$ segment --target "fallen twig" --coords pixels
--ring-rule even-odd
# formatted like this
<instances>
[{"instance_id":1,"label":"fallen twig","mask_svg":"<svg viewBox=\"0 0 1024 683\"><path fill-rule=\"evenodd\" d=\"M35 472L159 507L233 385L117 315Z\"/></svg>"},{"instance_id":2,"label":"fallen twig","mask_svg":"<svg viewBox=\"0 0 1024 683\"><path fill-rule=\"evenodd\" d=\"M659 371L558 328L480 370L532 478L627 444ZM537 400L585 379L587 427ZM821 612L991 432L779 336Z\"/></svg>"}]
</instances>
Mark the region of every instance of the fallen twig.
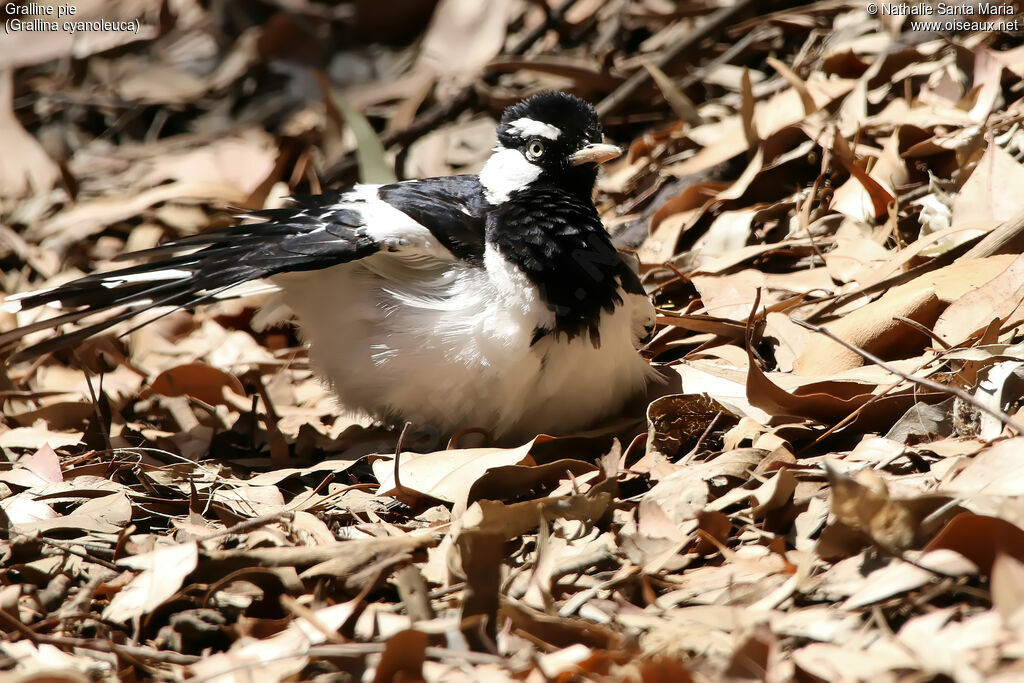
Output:
<instances>
[{"instance_id":1,"label":"fallen twig","mask_svg":"<svg viewBox=\"0 0 1024 683\"><path fill-rule=\"evenodd\" d=\"M210 533L199 538L196 540L205 541L225 536L244 533L275 523L285 521L291 521L294 517L294 513L289 511L278 512L244 520L230 527Z\"/></svg>"},{"instance_id":2,"label":"fallen twig","mask_svg":"<svg viewBox=\"0 0 1024 683\"><path fill-rule=\"evenodd\" d=\"M951 394L979 410L986 413L995 418L1005 425L1010 427L1019 435L1024 434L1024 426L1002 411L985 405L966 392L959 388L908 374L891 366L876 356L844 340L825 328L791 317L792 322L806 329L822 334L832 340L891 373L905 380L936 391Z\"/></svg>"},{"instance_id":3,"label":"fallen twig","mask_svg":"<svg viewBox=\"0 0 1024 683\"><path fill-rule=\"evenodd\" d=\"M737 3L719 9L706 21L684 39L665 51L654 63L659 69L664 69L687 52L694 50L706 39L724 31L734 22L738 16L754 4L753 0L741 0ZM642 86L652 77L648 69L640 68L614 91L595 106L599 116L603 117L623 105Z\"/></svg>"},{"instance_id":4,"label":"fallen twig","mask_svg":"<svg viewBox=\"0 0 1024 683\"><path fill-rule=\"evenodd\" d=\"M200 661L202 657L137 645L121 645L108 640L80 638L64 636L49 636L36 634L35 639L38 643L47 644L64 648L78 648L153 660L170 664L187 665Z\"/></svg>"}]
</instances>

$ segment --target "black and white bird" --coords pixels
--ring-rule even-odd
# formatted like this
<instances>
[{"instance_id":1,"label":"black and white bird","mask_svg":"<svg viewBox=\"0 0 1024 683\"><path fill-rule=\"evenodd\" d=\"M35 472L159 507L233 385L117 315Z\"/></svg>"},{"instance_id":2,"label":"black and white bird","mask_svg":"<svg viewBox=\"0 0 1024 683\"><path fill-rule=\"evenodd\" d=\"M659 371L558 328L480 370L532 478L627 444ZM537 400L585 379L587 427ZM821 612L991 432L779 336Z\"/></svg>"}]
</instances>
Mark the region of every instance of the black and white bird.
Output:
<instances>
[{"instance_id":1,"label":"black and white bird","mask_svg":"<svg viewBox=\"0 0 1024 683\"><path fill-rule=\"evenodd\" d=\"M344 404L390 424L406 420L448 432L477 426L504 440L581 429L615 412L660 377L638 353L653 332L656 314L637 276L612 243L591 200L599 164L619 156L620 149L602 142L602 128L593 107L564 92L545 92L507 108L498 126L498 144L480 174L432 178L381 185L364 184L320 195L293 198L293 207L256 212L259 221L191 236L128 257L163 257L145 264L87 276L55 288L8 296L3 307L15 311L46 305L60 309L63 315L0 335L0 349L33 330L102 313L106 317L21 352L23 356L73 344L147 310L192 306L226 296L243 284L266 277L278 290L257 317L257 323L294 313L314 366Z\"/></svg>"}]
</instances>

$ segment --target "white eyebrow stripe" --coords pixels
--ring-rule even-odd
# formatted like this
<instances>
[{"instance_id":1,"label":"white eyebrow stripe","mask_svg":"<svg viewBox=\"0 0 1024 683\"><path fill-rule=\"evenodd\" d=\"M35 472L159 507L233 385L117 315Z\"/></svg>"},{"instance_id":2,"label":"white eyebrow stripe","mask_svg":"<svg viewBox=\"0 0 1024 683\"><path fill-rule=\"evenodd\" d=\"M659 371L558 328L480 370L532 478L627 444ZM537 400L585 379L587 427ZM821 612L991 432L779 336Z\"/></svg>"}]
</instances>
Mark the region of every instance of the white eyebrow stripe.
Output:
<instances>
[{"instance_id":1,"label":"white eyebrow stripe","mask_svg":"<svg viewBox=\"0 0 1024 683\"><path fill-rule=\"evenodd\" d=\"M525 137L542 137L553 140L558 139L562 132L558 127L532 119L524 117L508 123L508 131L512 133Z\"/></svg>"}]
</instances>

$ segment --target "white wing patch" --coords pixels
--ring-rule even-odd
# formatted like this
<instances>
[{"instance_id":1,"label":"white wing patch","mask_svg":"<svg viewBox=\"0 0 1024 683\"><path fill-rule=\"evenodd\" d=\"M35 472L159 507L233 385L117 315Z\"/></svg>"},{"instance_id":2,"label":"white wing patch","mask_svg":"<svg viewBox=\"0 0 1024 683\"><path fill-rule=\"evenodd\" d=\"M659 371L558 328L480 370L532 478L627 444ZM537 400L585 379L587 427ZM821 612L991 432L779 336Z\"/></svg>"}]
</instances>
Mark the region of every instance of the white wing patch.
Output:
<instances>
[{"instance_id":1,"label":"white wing patch","mask_svg":"<svg viewBox=\"0 0 1024 683\"><path fill-rule=\"evenodd\" d=\"M551 140L555 140L559 138L562 132L558 127L532 119L524 117L508 123L508 132L524 137L543 137Z\"/></svg>"},{"instance_id":2,"label":"white wing patch","mask_svg":"<svg viewBox=\"0 0 1024 683\"><path fill-rule=\"evenodd\" d=\"M18 293L7 296L0 306L0 310L13 314L21 312L22 308L21 300L30 296L38 294L51 292L55 288L47 288L38 290Z\"/></svg>"},{"instance_id":3,"label":"white wing patch","mask_svg":"<svg viewBox=\"0 0 1024 683\"><path fill-rule=\"evenodd\" d=\"M113 275L109 278L104 278L100 284L104 287L109 289L118 287L124 284L139 282L154 282L164 280L186 279L194 276L191 271L180 269L168 269L162 270L137 273L133 274Z\"/></svg>"},{"instance_id":4,"label":"white wing patch","mask_svg":"<svg viewBox=\"0 0 1024 683\"><path fill-rule=\"evenodd\" d=\"M341 195L339 202L324 209L337 210L349 209L359 212L366 232L385 252L390 252L393 257L409 260L424 258L432 262L436 260L446 262L450 262L456 259L447 248L440 243L430 230L405 213L379 198L378 191L381 185L375 184L357 184L349 191Z\"/></svg>"}]
</instances>

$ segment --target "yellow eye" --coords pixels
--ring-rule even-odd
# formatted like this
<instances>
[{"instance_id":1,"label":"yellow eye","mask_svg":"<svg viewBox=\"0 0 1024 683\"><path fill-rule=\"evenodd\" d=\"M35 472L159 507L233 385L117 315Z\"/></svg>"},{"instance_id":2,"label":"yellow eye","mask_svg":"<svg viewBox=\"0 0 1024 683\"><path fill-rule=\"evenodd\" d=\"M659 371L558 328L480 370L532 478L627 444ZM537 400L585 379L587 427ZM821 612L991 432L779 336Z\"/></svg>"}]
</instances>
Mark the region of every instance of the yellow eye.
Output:
<instances>
[{"instance_id":1,"label":"yellow eye","mask_svg":"<svg viewBox=\"0 0 1024 683\"><path fill-rule=\"evenodd\" d=\"M529 143L527 150L528 155L533 159L536 159L540 157L544 154L545 150L544 144L538 140L534 140Z\"/></svg>"}]
</instances>

